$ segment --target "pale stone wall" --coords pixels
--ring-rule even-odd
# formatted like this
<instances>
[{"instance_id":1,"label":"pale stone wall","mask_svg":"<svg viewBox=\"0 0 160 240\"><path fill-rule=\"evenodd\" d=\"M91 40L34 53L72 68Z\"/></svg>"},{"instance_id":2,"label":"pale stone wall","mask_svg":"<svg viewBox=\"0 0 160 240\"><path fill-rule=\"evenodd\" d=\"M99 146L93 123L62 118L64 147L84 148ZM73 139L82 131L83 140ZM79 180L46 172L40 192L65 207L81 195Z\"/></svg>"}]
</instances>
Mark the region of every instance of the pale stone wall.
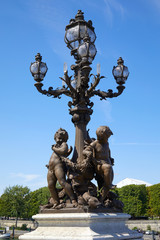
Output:
<instances>
[{"instance_id":1,"label":"pale stone wall","mask_svg":"<svg viewBox=\"0 0 160 240\"><path fill-rule=\"evenodd\" d=\"M160 220L130 220L126 222L127 226L131 229L134 229L132 228L137 227L138 229L147 230L147 227L150 226L151 228L151 230L159 231L160 233Z\"/></svg>"},{"instance_id":2,"label":"pale stone wall","mask_svg":"<svg viewBox=\"0 0 160 240\"><path fill-rule=\"evenodd\" d=\"M150 226L152 230L159 231L160 233L160 220L130 220L126 222L126 224L129 228L130 229L134 229L132 228L136 227L140 229L147 230L147 226ZM36 225L37 224L32 221L22 220L18 220L17 225L19 227L23 226L22 225L22 224L26 224L29 229L31 227L33 229L34 229ZM0 220L0 226L3 227L7 226L10 227L14 225L15 227L16 221L14 220Z\"/></svg>"},{"instance_id":3,"label":"pale stone wall","mask_svg":"<svg viewBox=\"0 0 160 240\"><path fill-rule=\"evenodd\" d=\"M2 220L1 218L0 223L0 227L8 227L15 226L16 224L16 220ZM26 224L29 229L31 227L33 230L35 227L35 225L33 221L23 220L18 220L17 223L17 226L20 227L24 224Z\"/></svg>"}]
</instances>

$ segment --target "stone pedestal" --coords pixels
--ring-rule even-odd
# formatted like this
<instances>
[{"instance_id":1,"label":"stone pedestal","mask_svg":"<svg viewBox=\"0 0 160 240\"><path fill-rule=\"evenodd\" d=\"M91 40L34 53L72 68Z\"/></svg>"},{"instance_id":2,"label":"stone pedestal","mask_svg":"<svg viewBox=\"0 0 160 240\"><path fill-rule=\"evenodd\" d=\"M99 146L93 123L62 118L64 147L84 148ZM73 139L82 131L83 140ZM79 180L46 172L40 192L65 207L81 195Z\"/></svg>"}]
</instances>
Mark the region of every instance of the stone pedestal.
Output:
<instances>
[{"instance_id":1,"label":"stone pedestal","mask_svg":"<svg viewBox=\"0 0 160 240\"><path fill-rule=\"evenodd\" d=\"M99 240L111 240L116 239L114 240L123 239L142 239L142 234L129 230L127 226L125 225L125 221L129 219L130 215L121 213L54 213L46 214L38 214L32 217L38 222L38 228L31 232L20 236L19 239L22 240L40 240L44 239L51 240L94 240L92 239Z\"/></svg>"}]
</instances>

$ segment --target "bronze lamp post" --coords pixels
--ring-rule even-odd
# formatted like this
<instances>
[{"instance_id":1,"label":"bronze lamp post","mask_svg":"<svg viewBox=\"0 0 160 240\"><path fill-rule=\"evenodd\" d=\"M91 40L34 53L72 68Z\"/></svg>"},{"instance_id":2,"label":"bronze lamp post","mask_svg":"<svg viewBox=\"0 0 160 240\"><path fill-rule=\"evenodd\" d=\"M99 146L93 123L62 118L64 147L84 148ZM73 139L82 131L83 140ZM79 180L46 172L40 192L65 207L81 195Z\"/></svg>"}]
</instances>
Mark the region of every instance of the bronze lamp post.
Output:
<instances>
[{"instance_id":1,"label":"bronze lamp post","mask_svg":"<svg viewBox=\"0 0 160 240\"><path fill-rule=\"evenodd\" d=\"M97 51L95 45L96 36L91 20L85 22L83 13L80 9L73 20L71 19L65 30L65 42L70 50L75 60L75 64L71 66L71 70L74 72L73 77L68 75L67 67L64 63L64 78L60 77L62 80L62 87L55 89L49 86L48 90L44 90L42 82L48 70L46 63L42 62L42 58L39 52L36 56L34 63L31 63L30 70L36 82L35 86L39 92L50 97L59 98L64 94L72 99L68 102L69 112L72 116L72 122L74 123L76 132L74 149L72 159L68 158L72 150L67 144L68 134L66 130L62 128L58 129L54 136L55 144L51 145L53 151L48 164L45 166L48 168L47 179L50 196L48 203L40 208L40 214L33 216L40 224L37 230L32 233L20 238L25 240L32 239L116 239L141 239L141 234L133 232L126 227L125 223L129 216L128 214L121 214L124 205L118 198L115 192L111 191L116 186L112 184L114 176L113 170L114 160L111 156L111 152L109 146L109 139L113 134L111 130L108 126L101 126L96 129L96 139L90 138L87 128L88 123L92 114L93 103L90 99L95 95L99 96L101 100L119 96L125 88L124 86L129 74L128 68L124 64L124 60L120 57L117 62L118 65L113 67L112 72L117 84L117 91L110 90L102 91L97 88L100 80L105 77L100 75L100 65L97 66L97 74L95 75L90 73L92 69L91 64L95 57ZM59 190L56 186L57 180L61 187ZM94 78L91 84L90 78ZM96 184L92 181L95 180Z\"/></svg>"},{"instance_id":2,"label":"bronze lamp post","mask_svg":"<svg viewBox=\"0 0 160 240\"><path fill-rule=\"evenodd\" d=\"M97 51L95 45L96 35L94 31L94 27L92 26L92 22L90 19L88 22L84 20L84 16L82 11L80 9L74 19L71 19L69 25L66 26L64 39L67 46L71 51L71 55L73 55L75 59L75 64L71 66L71 70L75 73L73 78L69 76L66 66L64 66L64 77L62 78L60 77L65 84L60 88L54 90L51 86L47 91L42 89L43 85L42 82L46 74L48 69L46 63L42 62L42 57L39 52L35 58L36 62L31 63L30 70L35 81L36 81L35 86L39 92L50 97L59 98L63 94L71 98L71 101L68 102L69 112L72 116L72 122L74 123L76 131L75 140L75 145L72 160L74 162L81 163L83 157L82 154L84 147L84 142L88 137L88 133L86 127L90 120L90 116L92 113L93 102L90 101L91 97L95 96L95 95L99 96L101 100L104 99L116 97L120 95L125 88L124 84L128 77L129 73L128 68L124 64L124 60L120 57L117 62L118 65L113 67L112 72L117 84L117 92L113 92L113 90L109 89L106 91L97 90L96 88L99 83L101 78L104 78L104 76L100 76L100 67L98 68L97 75L91 74L90 73L92 69L90 65L94 59ZM90 79L93 75L94 82L90 84Z\"/></svg>"}]
</instances>

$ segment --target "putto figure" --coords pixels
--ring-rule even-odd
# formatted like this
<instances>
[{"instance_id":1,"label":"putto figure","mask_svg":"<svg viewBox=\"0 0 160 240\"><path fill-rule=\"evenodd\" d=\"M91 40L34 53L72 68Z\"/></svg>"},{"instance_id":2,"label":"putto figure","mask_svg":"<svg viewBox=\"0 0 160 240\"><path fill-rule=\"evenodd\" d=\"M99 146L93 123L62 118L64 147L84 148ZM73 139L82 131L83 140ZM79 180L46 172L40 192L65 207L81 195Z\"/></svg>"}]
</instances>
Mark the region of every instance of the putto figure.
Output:
<instances>
[{"instance_id":1,"label":"putto figure","mask_svg":"<svg viewBox=\"0 0 160 240\"><path fill-rule=\"evenodd\" d=\"M111 135L113 135L113 134L109 127L105 126L101 126L96 130L97 140L93 141L90 145L93 151L93 159L92 157L93 164L95 168L96 178L98 185L99 189L102 189L102 201L104 201L108 195L110 189L113 188L112 182L113 180L113 170L112 166L114 163L114 159L112 158L111 157L109 145L108 140Z\"/></svg>"},{"instance_id":2,"label":"putto figure","mask_svg":"<svg viewBox=\"0 0 160 240\"><path fill-rule=\"evenodd\" d=\"M53 153L52 154L49 163L49 165L47 165L48 169L47 179L48 183L48 187L50 191L51 195L50 203L54 206L51 208L57 208L60 203L57 190L56 188L56 184L57 180L64 190L69 197L73 205L73 207L77 206L76 198L73 191L72 187L66 180L66 166L64 162L65 158L67 158L73 149L68 149L67 141L68 139L68 135L67 131L61 128L55 133L54 138L56 144L52 146Z\"/></svg>"}]
</instances>

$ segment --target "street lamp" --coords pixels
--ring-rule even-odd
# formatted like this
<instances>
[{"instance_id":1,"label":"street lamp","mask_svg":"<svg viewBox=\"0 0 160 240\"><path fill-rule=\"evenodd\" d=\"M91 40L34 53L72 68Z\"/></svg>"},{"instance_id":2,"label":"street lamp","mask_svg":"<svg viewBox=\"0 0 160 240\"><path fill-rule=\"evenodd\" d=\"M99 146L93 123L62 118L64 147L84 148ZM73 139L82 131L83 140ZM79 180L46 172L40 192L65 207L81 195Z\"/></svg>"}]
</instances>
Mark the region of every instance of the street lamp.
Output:
<instances>
[{"instance_id":1,"label":"street lamp","mask_svg":"<svg viewBox=\"0 0 160 240\"><path fill-rule=\"evenodd\" d=\"M30 70L36 82L35 86L39 92L50 97L59 98L64 94L72 99L68 102L69 112L72 116L72 121L75 126L75 144L72 159L68 158L73 148L68 149L68 134L65 129L60 128L55 134L54 137L56 144L52 145L53 152L47 166L48 170L47 179L49 189L51 197L47 205L41 206L40 213L45 213L33 216L35 220L39 222L39 228L34 232L20 237L20 239L62 239L106 239L110 238L141 239L141 234L136 234L128 229L125 224L126 220L129 218L129 214L121 214L123 207L123 203L119 200L114 192L109 190L116 186L112 184L113 178L113 170L114 160L111 156L108 140L113 133L108 126L101 126L97 128L96 133L97 139L90 138L89 133L87 130L87 125L93 112L92 108L94 104L90 99L94 96L99 96L101 100L119 96L125 89L124 85L128 77L129 73L128 69L124 64L124 60L120 57L117 62L118 65L113 67L112 73L117 84L117 91L110 90L102 91L97 88L100 80L105 77L100 75L100 64L97 64L97 74L95 75L90 73L92 69L91 65L96 55L97 51L95 45L96 35L91 21L85 21L83 13L80 9L73 20L72 18L65 29L65 42L75 60L75 64L71 65L71 69L74 73L73 77L68 75L67 63L64 63L64 76L59 78L62 80L62 87L54 89L50 86L47 90L43 89L43 81L48 69L46 63L42 62L42 57L39 52L35 58L35 62L31 63ZM57 180L62 188L59 193L56 187ZM82 228L77 228L78 224L83 222ZM92 182L93 178L97 181L97 186Z\"/></svg>"},{"instance_id":2,"label":"street lamp","mask_svg":"<svg viewBox=\"0 0 160 240\"><path fill-rule=\"evenodd\" d=\"M115 79L118 85L119 84L121 85L124 84L128 77L129 73L128 68L122 64L124 63L124 62L122 58L120 57L117 61L118 66L115 67L114 65L112 72Z\"/></svg>"},{"instance_id":3,"label":"street lamp","mask_svg":"<svg viewBox=\"0 0 160 240\"><path fill-rule=\"evenodd\" d=\"M31 71L33 78L34 76L35 81L40 82L43 80L46 74L48 69L46 63L41 62L42 58L39 52L35 57L36 62L32 63L31 62L30 71Z\"/></svg>"},{"instance_id":4,"label":"street lamp","mask_svg":"<svg viewBox=\"0 0 160 240\"><path fill-rule=\"evenodd\" d=\"M71 98L71 101L68 102L68 106L70 107L69 112L72 116L72 122L74 123L76 130L74 153L73 154L72 161L80 164L83 160L83 155L84 143L88 137L88 133L86 127L90 120L90 116L92 113L93 102L90 101L91 97L95 96L95 95L99 96L101 100L104 99L116 97L120 95L123 91L125 87L124 84L128 77L129 73L128 68L124 64L124 60L120 57L117 62L119 64L113 68L112 72L117 84L117 93L110 89L106 91L97 90L96 88L100 81L105 76L100 76L100 65L97 66L97 75L90 74L92 69L90 66L97 52L96 48L94 44L96 39L96 35L94 31L94 27L92 25L92 21L89 20L88 22L84 20L84 16L82 11L80 9L74 19L71 19L69 25L66 26L64 39L67 46L71 51L71 55L73 55L75 59L75 64L70 67L74 71L74 75L73 79L68 75L67 64L64 65L64 78L60 77L63 82L63 86L60 88L54 89L50 86L48 90L42 90L43 85L42 82L48 69L46 63L43 63L41 55L38 53L35 58L36 62L31 63L30 70L35 81L36 81L35 85L38 91L43 94L56 98L60 98L63 94ZM90 83L91 76L95 77L94 78L94 82Z\"/></svg>"}]
</instances>

